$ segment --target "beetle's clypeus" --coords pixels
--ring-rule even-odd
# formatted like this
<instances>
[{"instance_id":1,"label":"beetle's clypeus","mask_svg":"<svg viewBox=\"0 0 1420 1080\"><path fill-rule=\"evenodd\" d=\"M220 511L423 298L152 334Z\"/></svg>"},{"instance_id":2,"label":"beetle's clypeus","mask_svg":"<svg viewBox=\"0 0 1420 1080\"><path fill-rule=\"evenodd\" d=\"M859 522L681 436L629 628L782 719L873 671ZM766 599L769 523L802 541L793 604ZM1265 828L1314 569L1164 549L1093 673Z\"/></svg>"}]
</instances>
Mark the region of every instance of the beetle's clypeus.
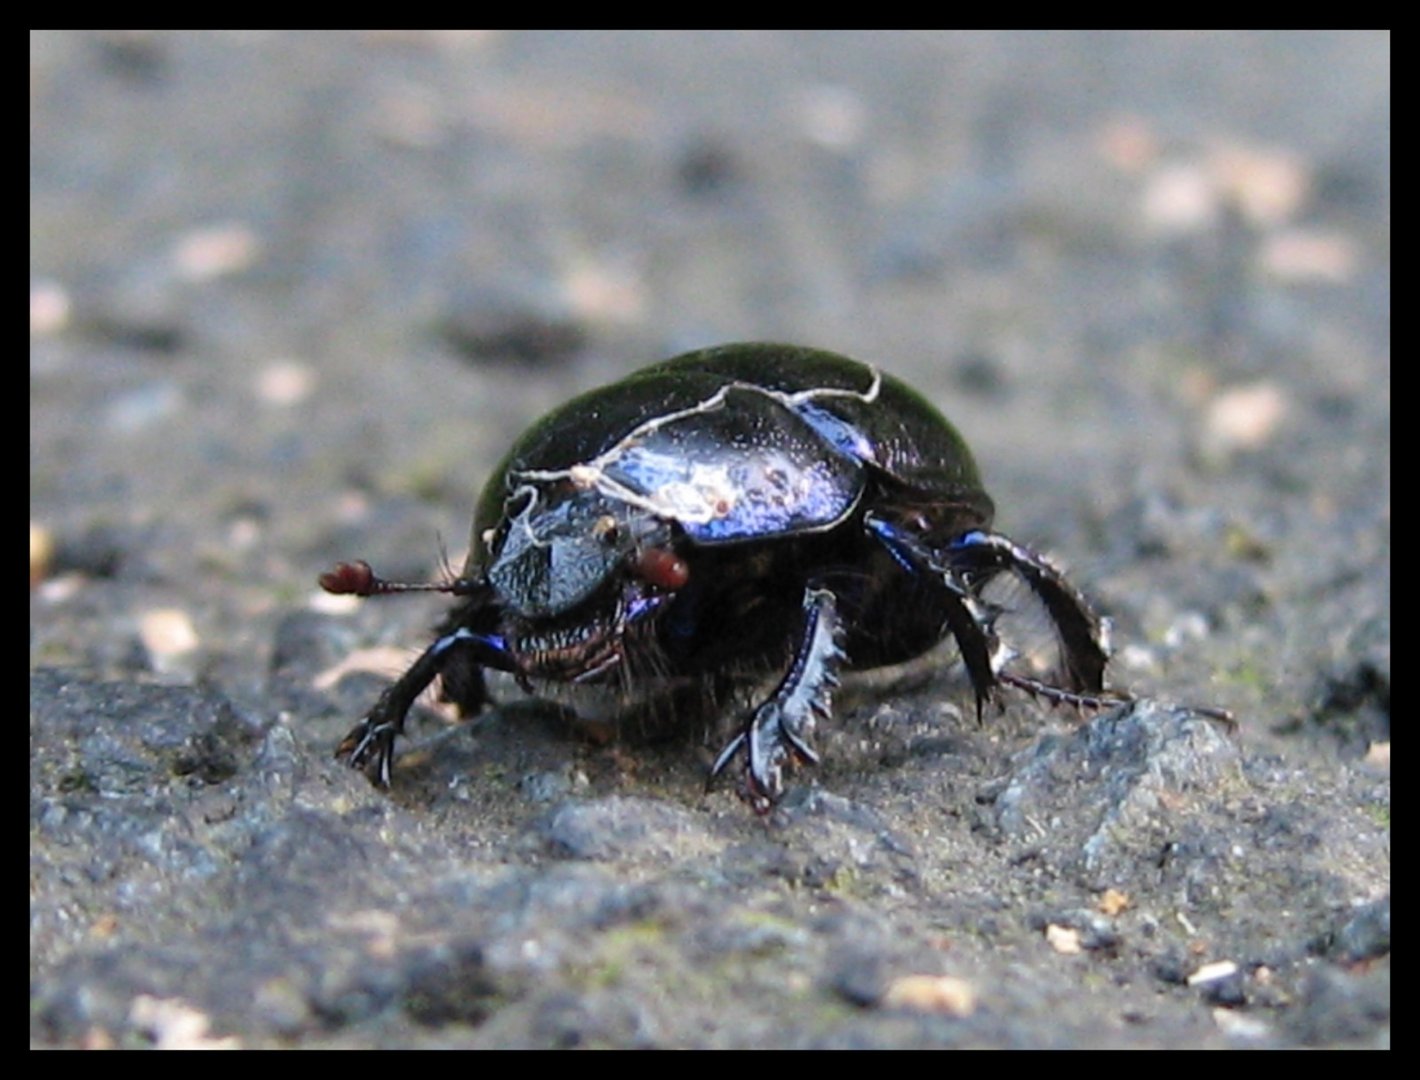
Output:
<instances>
[{"instance_id":1,"label":"beetle's clypeus","mask_svg":"<svg viewBox=\"0 0 1420 1080\"><path fill-rule=\"evenodd\" d=\"M969 450L953 426L911 388L872 367L823 351L773 344L737 344L686 354L574 399L527 430L492 475L478 503L469 560L456 580L431 587L458 597L435 640L341 743L337 754L381 785L389 784L394 742L416 697L439 675L444 695L471 716L488 704L484 669L510 671L529 692L535 683L608 683L628 693L692 683L708 702L725 702L737 684L775 685L742 718L712 767L712 778L737 758L742 762L744 794L762 811L782 796L786 764L817 761L811 738L817 719L827 715L840 669L886 665L919 656L949 634L958 646L980 708L1004 682L1061 702L1096 707L1124 699L1103 689L1107 650L1101 622L1080 593L1043 557L991 530L993 509ZM1049 614L1058 646L1058 661L1048 681L1011 671L982 587L1001 573L1021 578ZM416 588L383 581L365 563L346 563L321 578L329 591L370 595Z\"/></svg>"}]
</instances>

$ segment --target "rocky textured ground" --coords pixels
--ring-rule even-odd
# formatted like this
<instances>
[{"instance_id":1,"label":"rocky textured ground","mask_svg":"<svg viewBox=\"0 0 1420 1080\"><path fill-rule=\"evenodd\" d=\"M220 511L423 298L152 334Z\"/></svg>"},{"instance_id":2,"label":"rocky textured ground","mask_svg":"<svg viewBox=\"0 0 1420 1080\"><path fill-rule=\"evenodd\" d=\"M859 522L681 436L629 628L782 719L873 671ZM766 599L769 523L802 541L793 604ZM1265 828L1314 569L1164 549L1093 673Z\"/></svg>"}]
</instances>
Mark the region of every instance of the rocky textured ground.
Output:
<instances>
[{"instance_id":1,"label":"rocky textured ground","mask_svg":"<svg viewBox=\"0 0 1420 1080\"><path fill-rule=\"evenodd\" d=\"M319 33L36 33L31 39L30 1033L33 1045L866 1047L1373 1046L1389 1043L1389 36L1356 34ZM428 636L438 598L341 605L317 596L314 577L338 558L365 557L390 576L425 579L462 554L476 492L521 427L572 393L693 346L755 338L819 345L883 365L924 389L972 442L1007 532L1052 554L1115 621L1115 680L1145 695L1139 704L1079 719L1017 696L979 725L950 656L849 689L819 744L825 758L765 820L703 780L711 749L697 733L654 745L606 741L518 692L467 727L421 710L388 795L331 760L338 739ZM1234 733L1178 704L1232 708Z\"/></svg>"}]
</instances>

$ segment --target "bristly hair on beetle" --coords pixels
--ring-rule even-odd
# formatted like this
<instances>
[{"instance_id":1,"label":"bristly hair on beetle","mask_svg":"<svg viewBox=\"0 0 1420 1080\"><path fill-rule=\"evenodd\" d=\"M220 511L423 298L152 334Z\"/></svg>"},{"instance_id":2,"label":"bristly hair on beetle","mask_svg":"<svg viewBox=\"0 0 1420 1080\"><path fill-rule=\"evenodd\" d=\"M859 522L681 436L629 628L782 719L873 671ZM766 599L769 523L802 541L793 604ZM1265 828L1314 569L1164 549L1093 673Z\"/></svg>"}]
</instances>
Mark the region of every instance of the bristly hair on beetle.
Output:
<instances>
[{"instance_id":1,"label":"bristly hair on beetle","mask_svg":"<svg viewBox=\"0 0 1420 1080\"><path fill-rule=\"evenodd\" d=\"M969 450L955 428L915 390L875 368L829 352L778 344L736 344L689 353L572 400L533 425L514 445L486 485L474 515L471 551L462 570L442 584L405 584L383 580L363 561L341 563L319 579L326 591L365 597L412 591L444 591L457 599L431 644L340 744L336 755L383 787L391 782L394 742L416 697L438 676L445 696L471 717L489 704L485 670L509 671L521 686L612 687L627 695L687 685L718 705L735 682L767 679L775 685L744 714L711 770L710 781L739 760L742 795L761 813L782 798L787 770L819 761L811 736L829 714L841 671L894 664L920 656L944 638L953 638L975 693L978 715L1003 685L1055 704L1095 710L1127 703L1133 696L1106 687L1107 626L1052 562L990 528L994 511ZM1047 672L1017 670L986 588L1002 576L1018 579L1047 616L1055 646ZM1231 724L1225 710L1198 709L1203 714Z\"/></svg>"}]
</instances>

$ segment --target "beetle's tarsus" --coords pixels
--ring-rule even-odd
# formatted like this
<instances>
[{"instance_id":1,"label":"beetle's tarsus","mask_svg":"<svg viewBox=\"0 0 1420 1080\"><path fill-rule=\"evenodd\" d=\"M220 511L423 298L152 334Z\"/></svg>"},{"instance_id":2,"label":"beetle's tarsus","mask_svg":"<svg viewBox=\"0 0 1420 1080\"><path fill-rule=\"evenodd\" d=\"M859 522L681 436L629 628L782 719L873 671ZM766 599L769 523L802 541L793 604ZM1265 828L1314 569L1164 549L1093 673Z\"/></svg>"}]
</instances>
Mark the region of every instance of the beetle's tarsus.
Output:
<instances>
[{"instance_id":1,"label":"beetle's tarsus","mask_svg":"<svg viewBox=\"0 0 1420 1080\"><path fill-rule=\"evenodd\" d=\"M1226 708L1186 704L1182 707L1198 715L1223 725L1231 733L1236 731L1238 727L1238 722L1234 713Z\"/></svg>"},{"instance_id":2,"label":"beetle's tarsus","mask_svg":"<svg viewBox=\"0 0 1420 1080\"><path fill-rule=\"evenodd\" d=\"M1000 681L1046 701L1053 705L1064 705L1083 710L1100 710L1133 703L1137 700L1133 695L1117 691L1086 693L1071 691L1030 677L1007 671L1003 671L997 674Z\"/></svg>"},{"instance_id":3,"label":"beetle's tarsus","mask_svg":"<svg viewBox=\"0 0 1420 1080\"><path fill-rule=\"evenodd\" d=\"M1033 678L1010 672L1000 672L1000 682L1013 686L1053 705L1071 706L1079 710L1100 710L1138 703L1141 699L1124 691L1108 690L1097 693L1083 693L1068 691ZM1237 729L1237 719L1230 710L1218 707L1183 704L1177 707L1224 726L1231 732Z\"/></svg>"},{"instance_id":4,"label":"beetle's tarsus","mask_svg":"<svg viewBox=\"0 0 1420 1080\"><path fill-rule=\"evenodd\" d=\"M385 689L365 719L347 734L337 749L336 758L363 772L379 787L388 787L391 779L394 741L402 733L408 712L418 697L446 667L450 657L460 651L474 650L483 659L500 660L501 641L460 628L442 635L424 651L401 677ZM481 673L475 680L466 679L458 685L469 693L482 689Z\"/></svg>"},{"instance_id":5,"label":"beetle's tarsus","mask_svg":"<svg viewBox=\"0 0 1420 1080\"><path fill-rule=\"evenodd\" d=\"M389 788L391 780L394 741L403 722L377 721L371 716L351 730L337 748L336 757L350 766L363 772L378 788Z\"/></svg>"},{"instance_id":6,"label":"beetle's tarsus","mask_svg":"<svg viewBox=\"0 0 1420 1080\"><path fill-rule=\"evenodd\" d=\"M395 739L402 733L408 709L434 675L421 669L421 663L427 658L427 652L409 673L386 689L365 719L348 733L338 746L335 756L349 766L362 772L379 788L389 788L391 780Z\"/></svg>"}]
</instances>

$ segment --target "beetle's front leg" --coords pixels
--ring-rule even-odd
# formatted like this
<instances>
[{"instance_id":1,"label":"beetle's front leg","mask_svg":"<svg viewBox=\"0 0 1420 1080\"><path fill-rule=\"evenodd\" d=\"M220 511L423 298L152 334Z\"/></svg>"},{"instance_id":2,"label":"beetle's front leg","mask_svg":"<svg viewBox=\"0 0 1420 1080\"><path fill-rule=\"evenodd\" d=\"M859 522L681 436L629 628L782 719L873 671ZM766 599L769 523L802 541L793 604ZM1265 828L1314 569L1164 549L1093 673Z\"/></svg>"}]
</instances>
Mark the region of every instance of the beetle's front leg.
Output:
<instances>
[{"instance_id":1,"label":"beetle's front leg","mask_svg":"<svg viewBox=\"0 0 1420 1080\"><path fill-rule=\"evenodd\" d=\"M808 742L818 717L829 715L832 688L838 684L837 669L844 656L837 642L841 626L835 594L828 589L811 585L805 592L803 604L803 627L792 663L771 697L754 711L744 729L729 742L716 759L709 776L711 782L741 750L746 754L745 774L748 797L756 812L765 813L782 797L784 764L791 759L799 763L816 764L819 757Z\"/></svg>"},{"instance_id":2,"label":"beetle's front leg","mask_svg":"<svg viewBox=\"0 0 1420 1080\"><path fill-rule=\"evenodd\" d=\"M345 736L336 751L336 757L354 768L362 770L378 787L388 787L391 782L394 740L402 733L407 713L423 690L455 659L464 659L460 654L471 654L473 664L503 667L507 655L503 640L495 635L478 634L466 628L460 627L442 635L421 654L410 668L395 682L386 688L365 718Z\"/></svg>"}]
</instances>

